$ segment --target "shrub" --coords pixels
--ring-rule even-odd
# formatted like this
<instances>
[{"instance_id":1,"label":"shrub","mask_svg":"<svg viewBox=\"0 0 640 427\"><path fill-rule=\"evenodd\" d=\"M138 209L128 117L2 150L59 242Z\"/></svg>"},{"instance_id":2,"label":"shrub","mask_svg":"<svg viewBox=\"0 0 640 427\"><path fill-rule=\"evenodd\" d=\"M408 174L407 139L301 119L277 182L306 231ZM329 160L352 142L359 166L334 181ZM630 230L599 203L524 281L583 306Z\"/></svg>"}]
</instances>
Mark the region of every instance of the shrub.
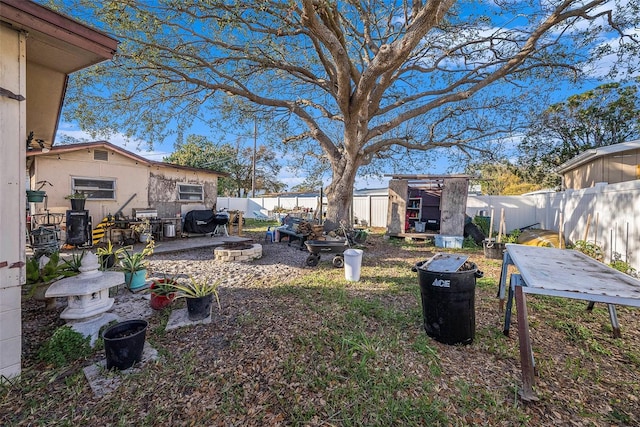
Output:
<instances>
[{"instance_id":1,"label":"shrub","mask_svg":"<svg viewBox=\"0 0 640 427\"><path fill-rule=\"evenodd\" d=\"M637 278L638 276L637 272L635 268L631 267L629 263L621 260L621 254L617 252L614 252L613 259L609 265L613 268L624 273Z\"/></svg>"},{"instance_id":2,"label":"shrub","mask_svg":"<svg viewBox=\"0 0 640 427\"><path fill-rule=\"evenodd\" d=\"M480 216L475 216L472 222L480 229L485 236L490 237L489 235L490 223L490 217Z\"/></svg>"},{"instance_id":3,"label":"shrub","mask_svg":"<svg viewBox=\"0 0 640 427\"><path fill-rule=\"evenodd\" d=\"M575 242L573 249L580 251L586 255L599 261L602 261L603 255L602 248L596 244L583 240L579 240Z\"/></svg>"},{"instance_id":4,"label":"shrub","mask_svg":"<svg viewBox=\"0 0 640 427\"><path fill-rule=\"evenodd\" d=\"M56 367L60 367L78 359L88 356L92 353L92 349L90 345L90 337L86 337L74 330L69 326L65 325L57 329L49 340L42 346L37 355L37 359L46 363L52 364Z\"/></svg>"}]
</instances>

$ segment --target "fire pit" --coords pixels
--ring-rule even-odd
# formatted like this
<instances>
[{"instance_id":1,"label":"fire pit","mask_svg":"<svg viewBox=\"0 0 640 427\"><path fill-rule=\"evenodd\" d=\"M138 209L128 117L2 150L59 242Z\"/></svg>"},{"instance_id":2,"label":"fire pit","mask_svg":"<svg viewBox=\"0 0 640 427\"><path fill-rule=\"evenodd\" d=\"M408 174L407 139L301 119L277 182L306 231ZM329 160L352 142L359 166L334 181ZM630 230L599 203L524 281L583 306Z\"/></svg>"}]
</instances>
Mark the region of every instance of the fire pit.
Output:
<instances>
[{"instance_id":1,"label":"fire pit","mask_svg":"<svg viewBox=\"0 0 640 427\"><path fill-rule=\"evenodd\" d=\"M250 239L244 240L226 240L223 245L214 249L215 260L225 262L248 261L261 258L262 256L262 245L255 243Z\"/></svg>"},{"instance_id":2,"label":"fire pit","mask_svg":"<svg viewBox=\"0 0 640 427\"><path fill-rule=\"evenodd\" d=\"M243 250L250 249L253 247L253 243L251 240L235 241L231 241L225 240L223 245L220 247L224 249L235 250Z\"/></svg>"}]
</instances>

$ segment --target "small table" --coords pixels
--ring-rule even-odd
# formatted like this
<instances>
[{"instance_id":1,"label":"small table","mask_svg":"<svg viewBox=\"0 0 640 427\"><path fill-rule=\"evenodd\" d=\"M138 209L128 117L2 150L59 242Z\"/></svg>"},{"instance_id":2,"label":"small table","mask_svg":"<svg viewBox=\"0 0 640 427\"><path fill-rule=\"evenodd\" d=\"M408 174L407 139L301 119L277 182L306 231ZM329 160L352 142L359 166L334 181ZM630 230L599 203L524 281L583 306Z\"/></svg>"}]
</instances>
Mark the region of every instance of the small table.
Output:
<instances>
[{"instance_id":1,"label":"small table","mask_svg":"<svg viewBox=\"0 0 640 427\"><path fill-rule=\"evenodd\" d=\"M508 336L511 316L512 304L515 295L517 311L520 358L522 373L523 388L520 394L524 401L538 400L532 389L534 381L534 361L529 332L525 294L527 293L577 299L608 304L609 313L614 332L618 337L620 332L614 304L640 307L640 281L574 250L569 250L513 244L506 244L498 295L502 303L505 297L508 266L513 264L520 273L511 275L505 315L504 332Z\"/></svg>"}]
</instances>

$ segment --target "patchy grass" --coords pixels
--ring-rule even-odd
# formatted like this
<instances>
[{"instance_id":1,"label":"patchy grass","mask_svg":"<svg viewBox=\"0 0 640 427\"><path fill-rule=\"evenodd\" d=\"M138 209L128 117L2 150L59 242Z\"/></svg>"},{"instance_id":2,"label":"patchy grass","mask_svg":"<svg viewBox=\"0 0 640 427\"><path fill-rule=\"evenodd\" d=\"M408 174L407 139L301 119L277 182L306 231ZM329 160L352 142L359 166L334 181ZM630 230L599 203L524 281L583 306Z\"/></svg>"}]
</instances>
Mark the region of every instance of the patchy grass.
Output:
<instances>
[{"instance_id":1,"label":"patchy grass","mask_svg":"<svg viewBox=\"0 0 640 427\"><path fill-rule=\"evenodd\" d=\"M27 425L255 425L356 426L401 425L460 426L475 425L506 426L545 425L640 425L640 384L637 380L640 367L640 312L632 308L618 307L623 338L612 338L606 306L598 305L589 313L584 302L549 297L527 296L529 317L537 370L536 390L542 401L524 405L519 399L520 373L515 306L510 337L502 335L502 318L496 297L501 261L483 259L481 251L466 252L484 273L476 288L476 333L473 345L451 346L436 342L424 333L418 279L411 266L433 255L434 248L421 243L382 239L374 234L367 245L360 282L345 283L343 271L325 263L283 283L253 284L227 291L222 310L210 324L164 332L169 310L153 313L147 337L163 358L145 366L139 374L124 376L118 390L101 398L94 397L81 371L87 361L73 361L59 368L33 358L36 349L55 329L58 318L27 306L25 316L52 316L40 329L44 335L41 342L29 335L22 377L0 389L0 424L8 426ZM245 228L259 239L267 225L248 220ZM89 362L102 359L101 350L96 350Z\"/></svg>"}]
</instances>

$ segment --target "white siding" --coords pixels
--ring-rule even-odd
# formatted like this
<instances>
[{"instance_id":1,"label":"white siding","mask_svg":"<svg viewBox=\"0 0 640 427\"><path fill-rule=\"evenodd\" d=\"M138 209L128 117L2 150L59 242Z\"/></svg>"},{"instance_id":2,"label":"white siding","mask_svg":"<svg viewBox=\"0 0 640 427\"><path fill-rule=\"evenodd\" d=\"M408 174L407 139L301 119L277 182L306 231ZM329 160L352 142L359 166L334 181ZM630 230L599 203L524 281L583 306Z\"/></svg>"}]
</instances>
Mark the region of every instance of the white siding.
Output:
<instances>
[{"instance_id":1,"label":"white siding","mask_svg":"<svg viewBox=\"0 0 640 427\"><path fill-rule=\"evenodd\" d=\"M25 220L26 198L25 172L26 110L26 102L0 96L0 184L0 209L0 284L0 376L10 378L20 374L21 338L21 287L24 277L24 268L20 266L25 262ZM0 51L2 63L0 70L0 86L16 94L26 96L25 35L0 24Z\"/></svg>"}]
</instances>

